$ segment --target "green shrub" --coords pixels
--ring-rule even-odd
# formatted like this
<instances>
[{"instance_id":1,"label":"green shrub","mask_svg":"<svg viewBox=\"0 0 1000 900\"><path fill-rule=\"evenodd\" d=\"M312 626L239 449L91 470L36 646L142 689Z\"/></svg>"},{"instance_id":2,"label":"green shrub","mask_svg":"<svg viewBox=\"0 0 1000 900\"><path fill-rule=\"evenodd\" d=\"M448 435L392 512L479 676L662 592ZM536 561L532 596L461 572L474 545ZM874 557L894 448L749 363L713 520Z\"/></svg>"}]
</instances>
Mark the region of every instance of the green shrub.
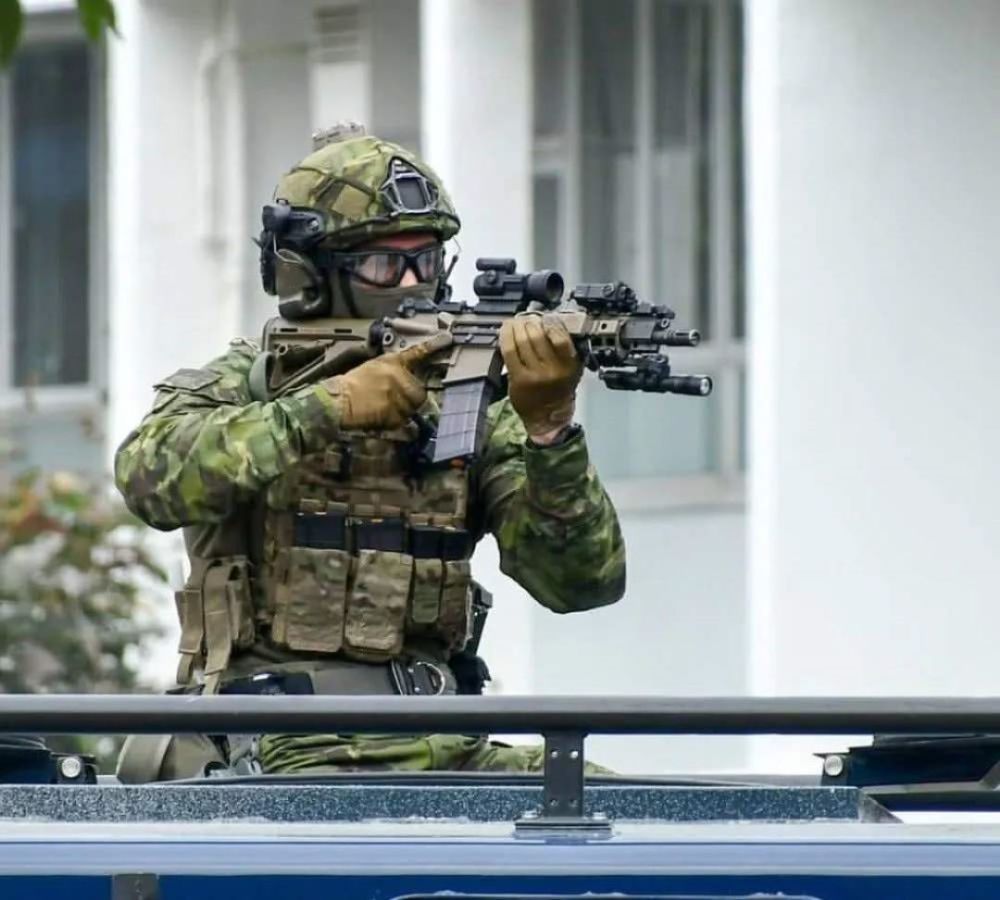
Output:
<instances>
[{"instance_id":1,"label":"green shrub","mask_svg":"<svg viewBox=\"0 0 1000 900\"><path fill-rule=\"evenodd\" d=\"M87 693L127 692L142 689L138 668L145 642L160 634L152 608L154 598L162 597L166 577L142 539L145 528L101 485L64 472L46 474L33 470L0 485L0 692L19 693L54 692ZM112 741L95 742L49 742L88 750L106 758L113 753Z\"/></svg>"}]
</instances>

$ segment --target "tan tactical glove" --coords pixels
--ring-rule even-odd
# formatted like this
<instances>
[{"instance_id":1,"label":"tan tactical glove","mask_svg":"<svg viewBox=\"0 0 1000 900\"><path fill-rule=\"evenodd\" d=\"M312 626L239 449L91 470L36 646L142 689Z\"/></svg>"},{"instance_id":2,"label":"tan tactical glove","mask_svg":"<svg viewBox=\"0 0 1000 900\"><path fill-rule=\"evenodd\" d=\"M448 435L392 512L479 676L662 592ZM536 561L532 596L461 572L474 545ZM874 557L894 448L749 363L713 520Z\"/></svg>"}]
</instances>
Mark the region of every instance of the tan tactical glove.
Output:
<instances>
[{"instance_id":1,"label":"tan tactical glove","mask_svg":"<svg viewBox=\"0 0 1000 900\"><path fill-rule=\"evenodd\" d=\"M417 374L422 365L435 353L451 345L453 340L449 333L441 333L428 340L397 352L384 355L369 360L345 374L325 380L322 384L341 405L340 427L353 429L382 428L389 429L401 426L422 406L426 398L426 387Z\"/></svg>"},{"instance_id":2,"label":"tan tactical glove","mask_svg":"<svg viewBox=\"0 0 1000 900\"><path fill-rule=\"evenodd\" d=\"M535 315L516 316L504 322L499 335L500 346L509 377L509 398L531 438L547 438L572 422L576 389L582 374L582 364L564 323L555 314Z\"/></svg>"}]
</instances>

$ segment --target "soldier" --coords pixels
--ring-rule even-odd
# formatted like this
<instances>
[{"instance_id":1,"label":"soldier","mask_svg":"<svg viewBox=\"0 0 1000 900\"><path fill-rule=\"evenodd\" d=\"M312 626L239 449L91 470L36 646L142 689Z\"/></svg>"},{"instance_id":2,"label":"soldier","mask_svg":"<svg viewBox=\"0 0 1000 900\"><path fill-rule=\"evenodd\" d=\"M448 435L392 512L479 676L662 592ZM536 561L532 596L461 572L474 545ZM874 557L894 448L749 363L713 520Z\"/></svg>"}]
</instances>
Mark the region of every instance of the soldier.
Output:
<instances>
[{"instance_id":1,"label":"soldier","mask_svg":"<svg viewBox=\"0 0 1000 900\"><path fill-rule=\"evenodd\" d=\"M555 318L528 315L506 322L499 337L509 377L509 396L490 406L486 452L470 467L429 467L410 451L420 436L414 415L435 422L442 373L432 356L450 340L448 335L368 360L345 373L272 398L259 383L259 347L241 338L202 369L182 369L156 385L154 407L116 452L116 481L129 507L148 524L163 531L183 527L192 573L176 600L182 629L177 683L186 690L231 693L411 694L456 692L450 661L470 635L470 558L477 541L489 531L498 543L502 570L554 613L576 612L616 602L625 590L625 552L616 514L590 463L581 427L573 423L574 399L583 368L567 331ZM280 218L296 210L319 214L313 227L323 234L307 253L283 244L279 229L262 235L262 274L266 291L277 294L284 317L334 316L368 319L394 314L403 296L433 300L442 296L445 242L461 227L449 197L431 169L411 153L353 127L319 134L314 151L279 181L270 215ZM131 739L119 767L124 780L195 776L207 762L253 758L265 773L369 768L534 770L542 766L540 748L504 746L471 736L273 735L254 739Z\"/></svg>"}]
</instances>

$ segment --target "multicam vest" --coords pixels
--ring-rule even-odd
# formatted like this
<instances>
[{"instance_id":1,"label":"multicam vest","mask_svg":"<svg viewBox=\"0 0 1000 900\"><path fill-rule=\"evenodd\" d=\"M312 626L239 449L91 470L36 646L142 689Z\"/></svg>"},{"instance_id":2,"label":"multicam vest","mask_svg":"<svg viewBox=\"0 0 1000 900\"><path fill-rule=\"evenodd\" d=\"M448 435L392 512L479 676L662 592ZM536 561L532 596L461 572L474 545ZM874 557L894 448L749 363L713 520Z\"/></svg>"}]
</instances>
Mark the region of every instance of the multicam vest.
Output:
<instances>
[{"instance_id":1,"label":"multicam vest","mask_svg":"<svg viewBox=\"0 0 1000 900\"><path fill-rule=\"evenodd\" d=\"M470 630L470 563L474 543L467 522L471 475L465 467L430 468L419 458L420 436L416 423L394 431L345 432L339 442L305 459L295 469L271 484L250 508L239 510L214 529L185 529L192 574L177 598L182 630L178 683L189 683L196 669L203 669L207 692L215 691L234 654L265 641L289 651L379 662L399 656L411 643L436 649L444 658L465 646ZM424 412L432 422L438 413L436 385L432 382Z\"/></svg>"}]
</instances>

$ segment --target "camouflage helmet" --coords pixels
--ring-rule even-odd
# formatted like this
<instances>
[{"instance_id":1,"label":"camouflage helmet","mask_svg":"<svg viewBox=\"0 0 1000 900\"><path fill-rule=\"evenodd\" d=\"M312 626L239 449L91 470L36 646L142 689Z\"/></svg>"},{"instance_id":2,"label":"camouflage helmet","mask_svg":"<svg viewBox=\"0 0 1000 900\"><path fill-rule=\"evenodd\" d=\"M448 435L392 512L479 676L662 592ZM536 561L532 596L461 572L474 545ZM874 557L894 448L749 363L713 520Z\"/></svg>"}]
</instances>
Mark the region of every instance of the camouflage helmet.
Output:
<instances>
[{"instance_id":1,"label":"camouflage helmet","mask_svg":"<svg viewBox=\"0 0 1000 900\"><path fill-rule=\"evenodd\" d=\"M377 237L420 231L432 231L444 242L459 232L460 221L439 178L424 162L399 145L365 134L363 127L352 123L343 123L313 135L314 150L280 179L274 193L275 202L286 202L289 206L316 210L323 215L325 233L321 243L332 249L344 249Z\"/></svg>"}]
</instances>

